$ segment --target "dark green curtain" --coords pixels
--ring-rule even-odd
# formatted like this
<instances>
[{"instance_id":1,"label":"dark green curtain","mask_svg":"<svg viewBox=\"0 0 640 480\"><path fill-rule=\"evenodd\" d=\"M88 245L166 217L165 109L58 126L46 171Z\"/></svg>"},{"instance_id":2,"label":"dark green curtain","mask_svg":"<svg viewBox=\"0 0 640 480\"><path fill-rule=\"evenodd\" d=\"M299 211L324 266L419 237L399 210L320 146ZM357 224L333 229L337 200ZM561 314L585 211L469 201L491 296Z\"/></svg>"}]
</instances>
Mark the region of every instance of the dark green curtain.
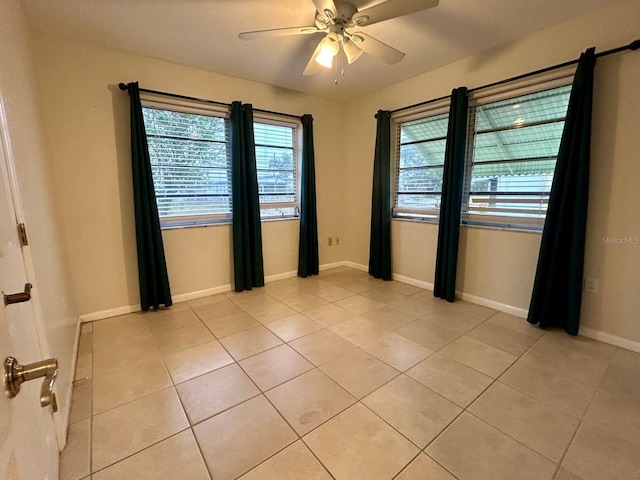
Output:
<instances>
[{"instance_id":1,"label":"dark green curtain","mask_svg":"<svg viewBox=\"0 0 640 480\"><path fill-rule=\"evenodd\" d=\"M556 327L565 329L570 335L577 335L579 327L582 289L588 197L592 106L595 59L594 48L590 48L580 57L574 79L550 195L529 311L527 321L542 327Z\"/></svg>"},{"instance_id":2,"label":"dark green curtain","mask_svg":"<svg viewBox=\"0 0 640 480\"><path fill-rule=\"evenodd\" d=\"M127 84L130 101L131 149L136 233L141 310L145 311L152 307L158 309L160 305L171 306L172 302L156 200L140 96L138 82Z\"/></svg>"},{"instance_id":3,"label":"dark green curtain","mask_svg":"<svg viewBox=\"0 0 640 480\"><path fill-rule=\"evenodd\" d=\"M303 129L301 174L300 227L298 276L305 277L319 274L318 236L317 223L316 197L313 132L313 119L311 115L303 115L301 119Z\"/></svg>"},{"instance_id":4,"label":"dark green curtain","mask_svg":"<svg viewBox=\"0 0 640 480\"><path fill-rule=\"evenodd\" d=\"M264 278L262 244L256 160L253 127L253 111L251 103L244 105L237 101L232 103L230 117L230 130L232 165L233 238L234 279L236 291L250 290L254 287L264 286Z\"/></svg>"},{"instance_id":5,"label":"dark green curtain","mask_svg":"<svg viewBox=\"0 0 640 480\"><path fill-rule=\"evenodd\" d=\"M439 224L434 286L434 296L445 299L450 302L454 302L459 241L459 234L465 163L466 138L468 103L468 95L465 86L452 90L445 154Z\"/></svg>"},{"instance_id":6,"label":"dark green curtain","mask_svg":"<svg viewBox=\"0 0 640 480\"><path fill-rule=\"evenodd\" d=\"M390 111L379 110L376 115L377 121L377 130L374 160L371 219L369 270L369 274L384 280L392 280L391 255L391 182L390 174L391 166L391 150L390 146L391 132Z\"/></svg>"}]
</instances>

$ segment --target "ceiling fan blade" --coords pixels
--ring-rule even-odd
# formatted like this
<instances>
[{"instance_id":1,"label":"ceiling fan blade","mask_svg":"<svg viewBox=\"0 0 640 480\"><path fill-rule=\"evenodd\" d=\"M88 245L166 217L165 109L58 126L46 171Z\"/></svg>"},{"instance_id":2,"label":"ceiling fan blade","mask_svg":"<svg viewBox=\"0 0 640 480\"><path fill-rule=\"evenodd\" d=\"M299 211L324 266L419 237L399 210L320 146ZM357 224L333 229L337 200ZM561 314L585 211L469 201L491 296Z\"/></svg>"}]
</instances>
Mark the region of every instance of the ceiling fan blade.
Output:
<instances>
[{"instance_id":1,"label":"ceiling fan blade","mask_svg":"<svg viewBox=\"0 0 640 480\"><path fill-rule=\"evenodd\" d=\"M303 76L309 76L314 75L318 73L322 70L322 66L316 61L316 56L320 53L323 43L324 37L318 44L308 63L303 72Z\"/></svg>"},{"instance_id":2,"label":"ceiling fan blade","mask_svg":"<svg viewBox=\"0 0 640 480\"><path fill-rule=\"evenodd\" d=\"M406 15L438 6L439 0L388 0L361 11L353 15L352 19L354 23L359 26L369 25L389 19Z\"/></svg>"},{"instance_id":3,"label":"ceiling fan blade","mask_svg":"<svg viewBox=\"0 0 640 480\"><path fill-rule=\"evenodd\" d=\"M317 11L322 14L329 16L330 14L330 18L336 18L338 14L337 13L337 9L333 0L311 0L315 6Z\"/></svg>"},{"instance_id":4,"label":"ceiling fan blade","mask_svg":"<svg viewBox=\"0 0 640 480\"><path fill-rule=\"evenodd\" d=\"M399 62L404 58L405 54L382 42L372 37L361 32L352 34L352 39L358 47L367 53L383 61L388 64L395 64Z\"/></svg>"},{"instance_id":5,"label":"ceiling fan blade","mask_svg":"<svg viewBox=\"0 0 640 480\"><path fill-rule=\"evenodd\" d=\"M250 40L268 38L285 36L296 35L301 35L312 34L321 32L323 31L314 26L306 26L302 27L293 27L264 30L245 32L240 33L238 37L243 40Z\"/></svg>"}]
</instances>

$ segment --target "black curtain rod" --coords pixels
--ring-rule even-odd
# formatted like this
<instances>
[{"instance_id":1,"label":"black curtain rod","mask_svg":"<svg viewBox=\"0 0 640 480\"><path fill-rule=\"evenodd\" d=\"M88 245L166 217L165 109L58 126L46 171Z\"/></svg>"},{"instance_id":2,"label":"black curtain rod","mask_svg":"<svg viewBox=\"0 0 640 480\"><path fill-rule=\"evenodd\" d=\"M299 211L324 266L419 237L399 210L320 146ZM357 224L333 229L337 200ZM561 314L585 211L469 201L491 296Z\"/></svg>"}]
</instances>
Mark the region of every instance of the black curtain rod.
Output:
<instances>
[{"instance_id":1,"label":"black curtain rod","mask_svg":"<svg viewBox=\"0 0 640 480\"><path fill-rule=\"evenodd\" d=\"M470 89L467 91L471 92L500 85L532 76L537 75L578 63L578 59L566 62L534 71L509 78L481 86ZM640 39L637 39L629 44L602 52L595 54L596 58L602 57L623 51L630 50L636 50L640 49ZM438 98L418 103L391 111L391 113L396 113L433 103L450 98L450 95L446 95Z\"/></svg>"},{"instance_id":2,"label":"black curtain rod","mask_svg":"<svg viewBox=\"0 0 640 480\"><path fill-rule=\"evenodd\" d=\"M231 104L227 103L194 97L171 93L147 89L139 88L140 92L155 94L188 100L201 102L216 105L218 106L231 107ZM301 116L272 111L263 109L254 108L253 110L257 112L287 117L300 120ZM128 88L127 84L123 83L119 83L120 90L127 90Z\"/></svg>"}]
</instances>

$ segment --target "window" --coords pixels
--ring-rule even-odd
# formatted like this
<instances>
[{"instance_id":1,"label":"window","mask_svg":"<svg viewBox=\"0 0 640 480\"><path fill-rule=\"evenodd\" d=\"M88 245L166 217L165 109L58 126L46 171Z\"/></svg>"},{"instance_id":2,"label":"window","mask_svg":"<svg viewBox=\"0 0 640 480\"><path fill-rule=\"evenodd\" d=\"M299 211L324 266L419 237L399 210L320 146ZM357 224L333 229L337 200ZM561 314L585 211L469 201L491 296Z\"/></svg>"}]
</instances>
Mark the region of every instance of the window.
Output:
<instances>
[{"instance_id":1,"label":"window","mask_svg":"<svg viewBox=\"0 0 640 480\"><path fill-rule=\"evenodd\" d=\"M226 110L207 105L186 105L177 100L175 104L164 101L143 100L143 112L160 221L163 227L206 224L231 221L231 170Z\"/></svg>"},{"instance_id":2,"label":"window","mask_svg":"<svg viewBox=\"0 0 640 480\"><path fill-rule=\"evenodd\" d=\"M395 180L394 187L393 216L398 218L419 219L437 219L439 214L448 120L448 106L440 105L426 112L422 111L407 118L393 119L396 126L395 144Z\"/></svg>"},{"instance_id":3,"label":"window","mask_svg":"<svg viewBox=\"0 0 640 480\"><path fill-rule=\"evenodd\" d=\"M231 157L229 141L229 108L201 101L169 97L159 94L145 93L142 99L144 118L159 216L162 227L191 226L231 222L232 216ZM296 218L299 214L299 148L302 124L285 116L256 113L254 119L254 133L261 219Z\"/></svg>"},{"instance_id":4,"label":"window","mask_svg":"<svg viewBox=\"0 0 640 480\"><path fill-rule=\"evenodd\" d=\"M467 162L465 172L465 195L463 201L462 223L541 230L543 226L570 94L571 85L552 86L554 87L515 96L513 91L502 98L470 99L469 124L467 139Z\"/></svg>"},{"instance_id":5,"label":"window","mask_svg":"<svg viewBox=\"0 0 640 480\"><path fill-rule=\"evenodd\" d=\"M552 181L570 95L573 71L566 69L533 80L528 79L501 84L490 93L470 92L469 104L466 161L461 223L535 230L543 229ZM429 104L429 108L415 111L392 117L396 129L394 137L395 153L395 179L393 193L393 217L407 219L436 220L439 214L448 122L448 100Z\"/></svg>"},{"instance_id":6,"label":"window","mask_svg":"<svg viewBox=\"0 0 640 480\"><path fill-rule=\"evenodd\" d=\"M298 171L299 159L298 137L302 127L300 122L289 122L276 118L256 115L254 122L254 133L259 194L262 219L269 219L295 217L299 215Z\"/></svg>"}]
</instances>

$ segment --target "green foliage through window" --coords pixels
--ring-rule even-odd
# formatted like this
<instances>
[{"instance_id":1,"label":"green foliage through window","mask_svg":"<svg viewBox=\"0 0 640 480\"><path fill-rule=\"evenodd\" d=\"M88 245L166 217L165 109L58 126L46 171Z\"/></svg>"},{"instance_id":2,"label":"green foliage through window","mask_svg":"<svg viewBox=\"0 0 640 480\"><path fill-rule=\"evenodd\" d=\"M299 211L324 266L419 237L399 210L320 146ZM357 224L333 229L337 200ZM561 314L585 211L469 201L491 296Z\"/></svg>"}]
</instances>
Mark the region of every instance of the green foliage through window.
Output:
<instances>
[{"instance_id":1,"label":"green foliage through window","mask_svg":"<svg viewBox=\"0 0 640 480\"><path fill-rule=\"evenodd\" d=\"M143 111L155 190L160 218L178 220L211 218L228 219L231 215L231 178L226 118L145 107Z\"/></svg>"}]
</instances>

